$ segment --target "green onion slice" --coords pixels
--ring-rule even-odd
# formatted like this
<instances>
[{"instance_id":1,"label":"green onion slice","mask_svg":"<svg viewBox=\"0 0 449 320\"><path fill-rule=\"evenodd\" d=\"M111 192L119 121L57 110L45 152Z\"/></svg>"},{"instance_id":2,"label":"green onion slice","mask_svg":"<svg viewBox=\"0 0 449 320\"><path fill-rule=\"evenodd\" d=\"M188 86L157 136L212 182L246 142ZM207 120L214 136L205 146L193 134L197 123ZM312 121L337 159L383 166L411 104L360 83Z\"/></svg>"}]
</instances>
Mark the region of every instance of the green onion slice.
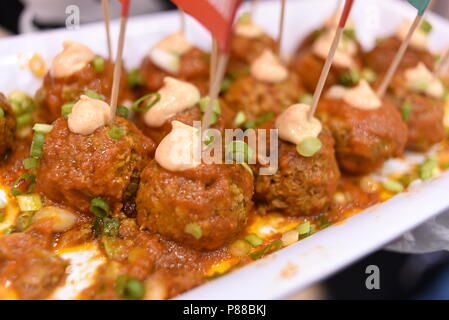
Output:
<instances>
[{"instance_id":1,"label":"green onion slice","mask_svg":"<svg viewBox=\"0 0 449 320\"><path fill-rule=\"evenodd\" d=\"M321 150L322 146L322 142L318 138L312 136L308 137L307 137L297 145L297 152L302 156L307 157L311 157Z\"/></svg>"},{"instance_id":2,"label":"green onion slice","mask_svg":"<svg viewBox=\"0 0 449 320\"><path fill-rule=\"evenodd\" d=\"M104 96L92 90L89 89L85 91L84 94L85 95L93 99L101 100L105 100Z\"/></svg>"},{"instance_id":3,"label":"green onion slice","mask_svg":"<svg viewBox=\"0 0 449 320\"><path fill-rule=\"evenodd\" d=\"M31 157L24 159L22 163L23 163L24 168L28 170L30 169L34 169L38 167L39 165L39 160L35 158Z\"/></svg>"},{"instance_id":4,"label":"green onion slice","mask_svg":"<svg viewBox=\"0 0 449 320\"><path fill-rule=\"evenodd\" d=\"M129 111L127 107L123 106L117 106L117 109L116 114L118 117L122 117L123 118L128 119L129 115Z\"/></svg>"},{"instance_id":5,"label":"green onion slice","mask_svg":"<svg viewBox=\"0 0 449 320\"><path fill-rule=\"evenodd\" d=\"M35 132L33 137L32 142L30 149L30 156L36 158L40 159L42 157L43 151L43 147L45 138L45 134L40 132Z\"/></svg>"},{"instance_id":6,"label":"green onion slice","mask_svg":"<svg viewBox=\"0 0 449 320\"><path fill-rule=\"evenodd\" d=\"M431 23L427 20L424 20L421 25L420 27L421 31L427 34L428 34L432 31L433 27Z\"/></svg>"},{"instance_id":7,"label":"green onion slice","mask_svg":"<svg viewBox=\"0 0 449 320\"><path fill-rule=\"evenodd\" d=\"M240 127L246 120L246 117L244 112L242 111L238 111L236 115L234 120L234 124L236 127Z\"/></svg>"},{"instance_id":8,"label":"green onion slice","mask_svg":"<svg viewBox=\"0 0 449 320\"><path fill-rule=\"evenodd\" d=\"M256 235L254 234L250 234L245 237L245 240L253 246L255 247L260 245L264 243L262 239Z\"/></svg>"},{"instance_id":9,"label":"green onion slice","mask_svg":"<svg viewBox=\"0 0 449 320\"><path fill-rule=\"evenodd\" d=\"M37 123L33 126L33 130L36 132L42 133L46 134L52 131L53 127L53 125L43 124Z\"/></svg>"},{"instance_id":10,"label":"green onion slice","mask_svg":"<svg viewBox=\"0 0 449 320\"><path fill-rule=\"evenodd\" d=\"M143 298L145 294L145 287L143 283L139 280L131 276L127 275L121 275L116 278L115 287L116 293L121 297L130 300L139 300Z\"/></svg>"},{"instance_id":11,"label":"green onion slice","mask_svg":"<svg viewBox=\"0 0 449 320\"><path fill-rule=\"evenodd\" d=\"M31 224L32 220L32 213L26 212L28 213L24 213L18 216L16 222L16 227L18 231L23 231L27 229Z\"/></svg>"},{"instance_id":12,"label":"green onion slice","mask_svg":"<svg viewBox=\"0 0 449 320\"><path fill-rule=\"evenodd\" d=\"M265 256L266 254L271 253L278 250L282 248L283 244L281 240L275 240L261 250L253 253L249 255L253 260L256 260L261 258Z\"/></svg>"},{"instance_id":13,"label":"green onion slice","mask_svg":"<svg viewBox=\"0 0 449 320\"><path fill-rule=\"evenodd\" d=\"M34 174L30 173L24 173L15 180L11 189L11 195L16 196L24 194L28 194L32 192L33 192L36 182L36 177ZM22 186L23 183L27 187L26 191L22 191L18 189L18 188Z\"/></svg>"},{"instance_id":14,"label":"green onion slice","mask_svg":"<svg viewBox=\"0 0 449 320\"><path fill-rule=\"evenodd\" d=\"M232 155L232 159L233 159L239 162L243 162L248 163L248 162L253 156L253 151L244 141L238 140L237 141L233 141L227 145L227 151Z\"/></svg>"},{"instance_id":15,"label":"green onion slice","mask_svg":"<svg viewBox=\"0 0 449 320\"><path fill-rule=\"evenodd\" d=\"M129 86L132 87L134 87L143 84L143 81L140 72L137 68L135 68L131 70L130 71L127 75L127 81Z\"/></svg>"},{"instance_id":16,"label":"green onion slice","mask_svg":"<svg viewBox=\"0 0 449 320\"><path fill-rule=\"evenodd\" d=\"M22 128L27 126L31 124L32 122L32 114L30 113L26 113L18 116L17 115L16 122L18 128Z\"/></svg>"},{"instance_id":17,"label":"green onion slice","mask_svg":"<svg viewBox=\"0 0 449 320\"><path fill-rule=\"evenodd\" d=\"M95 72L103 72L104 70L105 64L104 66L105 60L101 57L95 57L93 60L93 67Z\"/></svg>"},{"instance_id":18,"label":"green onion slice","mask_svg":"<svg viewBox=\"0 0 449 320\"><path fill-rule=\"evenodd\" d=\"M202 100L199 101L199 105L201 112L205 113L208 107L210 99L209 96L206 96L200 99ZM216 99L213 104L212 109L214 114L219 115L221 114L221 107L219 102L218 99Z\"/></svg>"},{"instance_id":19,"label":"green onion slice","mask_svg":"<svg viewBox=\"0 0 449 320\"><path fill-rule=\"evenodd\" d=\"M199 240L202 236L202 230L201 226L195 223L190 223L185 225L184 232L188 234L193 236L195 239Z\"/></svg>"},{"instance_id":20,"label":"green onion slice","mask_svg":"<svg viewBox=\"0 0 449 320\"><path fill-rule=\"evenodd\" d=\"M68 118L68 117L72 111L73 107L75 104L75 102L71 102L64 104L61 108L61 115L66 121Z\"/></svg>"},{"instance_id":21,"label":"green onion slice","mask_svg":"<svg viewBox=\"0 0 449 320\"><path fill-rule=\"evenodd\" d=\"M122 138L125 134L125 130L121 127L117 126L114 126L109 129L108 133L111 138L118 140Z\"/></svg>"},{"instance_id":22,"label":"green onion slice","mask_svg":"<svg viewBox=\"0 0 449 320\"><path fill-rule=\"evenodd\" d=\"M304 235L309 233L311 229L311 225L309 221L305 221L297 226L296 229L298 231L299 235Z\"/></svg>"},{"instance_id":23,"label":"green onion slice","mask_svg":"<svg viewBox=\"0 0 449 320\"><path fill-rule=\"evenodd\" d=\"M150 93L146 95L145 95L134 102L131 107L132 110L137 112L142 111L147 111L157 103L160 101L161 97L160 93ZM140 107L141 104L152 97L152 101L143 107Z\"/></svg>"},{"instance_id":24,"label":"green onion slice","mask_svg":"<svg viewBox=\"0 0 449 320\"><path fill-rule=\"evenodd\" d=\"M308 93L307 94L303 94L299 99L299 102L305 104L311 105L313 101L313 95Z\"/></svg>"},{"instance_id":25,"label":"green onion slice","mask_svg":"<svg viewBox=\"0 0 449 320\"><path fill-rule=\"evenodd\" d=\"M1 108L0 109L0 118L4 118L5 114L4 110Z\"/></svg>"},{"instance_id":26,"label":"green onion slice","mask_svg":"<svg viewBox=\"0 0 449 320\"><path fill-rule=\"evenodd\" d=\"M407 101L402 105L401 109L401 113L402 117L405 122L408 122L410 118L412 110L412 104L408 101Z\"/></svg>"},{"instance_id":27,"label":"green onion slice","mask_svg":"<svg viewBox=\"0 0 449 320\"><path fill-rule=\"evenodd\" d=\"M399 193L403 191L404 190L404 186L399 182L394 180L388 180L383 182L383 187L387 190L394 193Z\"/></svg>"},{"instance_id":28,"label":"green onion slice","mask_svg":"<svg viewBox=\"0 0 449 320\"><path fill-rule=\"evenodd\" d=\"M90 207L90 211L98 217L102 217L100 218L107 217L109 214L109 204L101 198L100 197L96 197L91 200Z\"/></svg>"}]
</instances>

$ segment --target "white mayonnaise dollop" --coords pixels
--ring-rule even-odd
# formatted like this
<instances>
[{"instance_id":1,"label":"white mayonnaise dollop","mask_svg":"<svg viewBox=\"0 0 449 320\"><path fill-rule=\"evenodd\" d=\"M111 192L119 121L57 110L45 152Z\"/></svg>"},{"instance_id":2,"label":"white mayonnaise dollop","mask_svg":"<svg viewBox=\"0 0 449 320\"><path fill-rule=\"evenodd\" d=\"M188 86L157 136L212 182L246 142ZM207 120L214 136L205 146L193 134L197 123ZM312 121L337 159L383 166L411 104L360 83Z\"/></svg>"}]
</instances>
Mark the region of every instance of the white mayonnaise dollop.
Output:
<instances>
[{"instance_id":1,"label":"white mayonnaise dollop","mask_svg":"<svg viewBox=\"0 0 449 320\"><path fill-rule=\"evenodd\" d=\"M257 38L263 35L264 31L258 26L251 21L247 22L240 22L236 24L235 29L235 33L236 35L252 39Z\"/></svg>"},{"instance_id":2,"label":"white mayonnaise dollop","mask_svg":"<svg viewBox=\"0 0 449 320\"><path fill-rule=\"evenodd\" d=\"M337 66L348 68L357 68L353 58L357 52L357 46L355 41L346 39L341 39L338 47L336 51L334 56L333 63ZM329 53L334 38L335 32L334 30L329 30L319 37L314 43L312 49L315 54L321 58L326 59Z\"/></svg>"},{"instance_id":3,"label":"white mayonnaise dollop","mask_svg":"<svg viewBox=\"0 0 449 320\"><path fill-rule=\"evenodd\" d=\"M314 117L309 120L307 114L310 108L310 106L306 104L295 104L286 109L276 120L275 126L278 130L279 136L282 140L290 142L294 144L298 144L308 137L318 137L322 129L322 126L320 121Z\"/></svg>"},{"instance_id":4,"label":"white mayonnaise dollop","mask_svg":"<svg viewBox=\"0 0 449 320\"><path fill-rule=\"evenodd\" d=\"M265 49L263 53L251 64L251 75L255 78L260 81L272 83L278 83L283 81L287 79L288 75L288 71L277 56L269 49Z\"/></svg>"},{"instance_id":5,"label":"white mayonnaise dollop","mask_svg":"<svg viewBox=\"0 0 449 320\"><path fill-rule=\"evenodd\" d=\"M445 91L442 83L421 61L416 67L405 70L405 75L406 83L408 88L415 91L422 92L429 96L440 100L443 96Z\"/></svg>"},{"instance_id":6,"label":"white mayonnaise dollop","mask_svg":"<svg viewBox=\"0 0 449 320\"><path fill-rule=\"evenodd\" d=\"M355 87L349 89L342 86L334 86L328 90L327 96L334 99L341 99L353 107L358 108L364 110L371 110L379 108L382 104L381 101L366 80L361 80L359 84Z\"/></svg>"},{"instance_id":7,"label":"white mayonnaise dollop","mask_svg":"<svg viewBox=\"0 0 449 320\"><path fill-rule=\"evenodd\" d=\"M180 56L186 53L193 47L191 43L186 40L182 32L176 32L164 38L155 45L150 51L149 56L153 63L162 69L170 73L175 74L179 71L180 65Z\"/></svg>"},{"instance_id":8,"label":"white mayonnaise dollop","mask_svg":"<svg viewBox=\"0 0 449 320\"><path fill-rule=\"evenodd\" d=\"M414 47L418 49L424 49L424 50L428 48L428 35L424 32L418 27L413 34L413 35L410 41L410 46ZM403 41L407 36L411 26L412 26L413 22L409 20L405 20L396 31L396 36Z\"/></svg>"},{"instance_id":9,"label":"white mayonnaise dollop","mask_svg":"<svg viewBox=\"0 0 449 320\"><path fill-rule=\"evenodd\" d=\"M72 111L68 117L68 126L70 131L74 133L84 135L88 135L92 133L97 129L107 124L111 119L111 115L110 106L105 102L101 100L93 99L87 96L82 95L77 103L73 106Z\"/></svg>"},{"instance_id":10,"label":"white mayonnaise dollop","mask_svg":"<svg viewBox=\"0 0 449 320\"><path fill-rule=\"evenodd\" d=\"M193 84L170 77L166 77L164 80L164 86L158 91L161 97L158 103L146 112L144 118L146 124L151 127L161 127L168 119L177 114L196 105L200 100L201 96L199 90Z\"/></svg>"},{"instance_id":11,"label":"white mayonnaise dollop","mask_svg":"<svg viewBox=\"0 0 449 320\"><path fill-rule=\"evenodd\" d=\"M53 77L58 78L67 77L82 69L95 58L94 53L87 47L77 42L71 41L64 41L63 46L64 50L54 58L52 62L51 73Z\"/></svg>"},{"instance_id":12,"label":"white mayonnaise dollop","mask_svg":"<svg viewBox=\"0 0 449 320\"><path fill-rule=\"evenodd\" d=\"M172 121L172 131L161 141L156 150L155 155L155 160L164 168L170 171L182 171L194 168L201 164L201 161L199 155L200 142L199 131L198 129L178 121Z\"/></svg>"}]
</instances>

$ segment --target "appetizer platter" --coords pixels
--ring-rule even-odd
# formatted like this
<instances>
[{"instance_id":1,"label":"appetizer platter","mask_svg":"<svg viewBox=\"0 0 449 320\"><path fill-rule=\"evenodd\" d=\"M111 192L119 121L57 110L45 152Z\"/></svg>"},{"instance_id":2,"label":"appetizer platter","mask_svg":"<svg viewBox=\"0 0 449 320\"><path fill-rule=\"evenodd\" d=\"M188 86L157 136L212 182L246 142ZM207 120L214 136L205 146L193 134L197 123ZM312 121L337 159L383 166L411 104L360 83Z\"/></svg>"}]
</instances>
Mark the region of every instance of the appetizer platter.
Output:
<instances>
[{"instance_id":1,"label":"appetizer platter","mask_svg":"<svg viewBox=\"0 0 449 320\"><path fill-rule=\"evenodd\" d=\"M449 208L449 173L449 121L446 54L449 22L407 4L388 0L346 1L343 11L339 1L292 0L259 2L255 8L245 4L238 10L229 44L229 57L221 42L212 42L202 26L190 17L174 12L131 18L127 23L126 0L121 20L110 23L112 46L107 46L103 24L87 25L76 31L59 30L33 35L26 35L0 40L0 154L0 299L281 299L327 276ZM195 158L194 149L207 150L212 162ZM230 130L239 130L243 135L220 140Z\"/></svg>"}]
</instances>

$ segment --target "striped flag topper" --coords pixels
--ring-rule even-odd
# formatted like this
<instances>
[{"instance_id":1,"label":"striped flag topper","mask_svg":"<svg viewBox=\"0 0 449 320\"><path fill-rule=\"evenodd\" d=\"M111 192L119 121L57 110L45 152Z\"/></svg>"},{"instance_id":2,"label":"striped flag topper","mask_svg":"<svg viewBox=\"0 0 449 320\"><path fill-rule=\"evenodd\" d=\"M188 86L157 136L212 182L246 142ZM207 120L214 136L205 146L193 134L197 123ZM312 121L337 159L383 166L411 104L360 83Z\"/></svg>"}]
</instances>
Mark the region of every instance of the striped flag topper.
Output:
<instances>
[{"instance_id":1,"label":"striped flag topper","mask_svg":"<svg viewBox=\"0 0 449 320\"><path fill-rule=\"evenodd\" d=\"M172 0L180 9L192 16L202 24L205 28L209 30L217 42L220 51L225 52L229 50L230 41L231 39L232 27L237 10L242 0Z\"/></svg>"},{"instance_id":2,"label":"striped flag topper","mask_svg":"<svg viewBox=\"0 0 449 320\"><path fill-rule=\"evenodd\" d=\"M407 0L408 2L418 10L418 14L421 15L423 15L427 8L431 0Z\"/></svg>"}]
</instances>

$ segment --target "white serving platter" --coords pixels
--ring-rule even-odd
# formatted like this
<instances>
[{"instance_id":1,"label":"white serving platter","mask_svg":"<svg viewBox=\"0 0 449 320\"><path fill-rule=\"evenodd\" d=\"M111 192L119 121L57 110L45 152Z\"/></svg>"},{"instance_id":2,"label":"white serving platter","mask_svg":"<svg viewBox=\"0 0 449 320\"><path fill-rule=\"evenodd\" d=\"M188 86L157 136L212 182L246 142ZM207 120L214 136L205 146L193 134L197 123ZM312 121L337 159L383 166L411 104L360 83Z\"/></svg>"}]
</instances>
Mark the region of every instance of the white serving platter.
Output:
<instances>
[{"instance_id":1,"label":"white serving platter","mask_svg":"<svg viewBox=\"0 0 449 320\"><path fill-rule=\"evenodd\" d=\"M352 217L343 223L335 225L293 245L222 277L183 294L177 299L271 299L284 298L326 277L390 242L397 237L449 208L449 171L441 176L411 191L399 195L384 203L368 209ZM48 61L61 50L61 42L69 39L84 43L100 54L106 55L103 24L90 24L75 31L59 30L36 34L29 34L0 40L0 92L8 93L17 88L33 94L42 81L36 78L23 66L23 62L35 53L39 53ZM356 0L352 16L360 40L365 48L373 46L375 38L391 34L404 18L412 19L417 11L404 2L392 0ZM124 57L127 67L135 67L153 44L165 35L178 29L179 18L177 13L161 13L130 19ZM288 57L300 40L312 30L320 26L335 8L336 0L289 0L287 4L286 24L283 48L284 55ZM279 1L261 2L256 13L256 22L274 36L277 28ZM440 51L449 45L449 22L435 15L428 15L435 29L430 38L430 48L435 51ZM187 36L193 42L206 50L211 39L198 23L189 18ZM118 35L118 25L116 20L112 26L112 35Z\"/></svg>"}]
</instances>

